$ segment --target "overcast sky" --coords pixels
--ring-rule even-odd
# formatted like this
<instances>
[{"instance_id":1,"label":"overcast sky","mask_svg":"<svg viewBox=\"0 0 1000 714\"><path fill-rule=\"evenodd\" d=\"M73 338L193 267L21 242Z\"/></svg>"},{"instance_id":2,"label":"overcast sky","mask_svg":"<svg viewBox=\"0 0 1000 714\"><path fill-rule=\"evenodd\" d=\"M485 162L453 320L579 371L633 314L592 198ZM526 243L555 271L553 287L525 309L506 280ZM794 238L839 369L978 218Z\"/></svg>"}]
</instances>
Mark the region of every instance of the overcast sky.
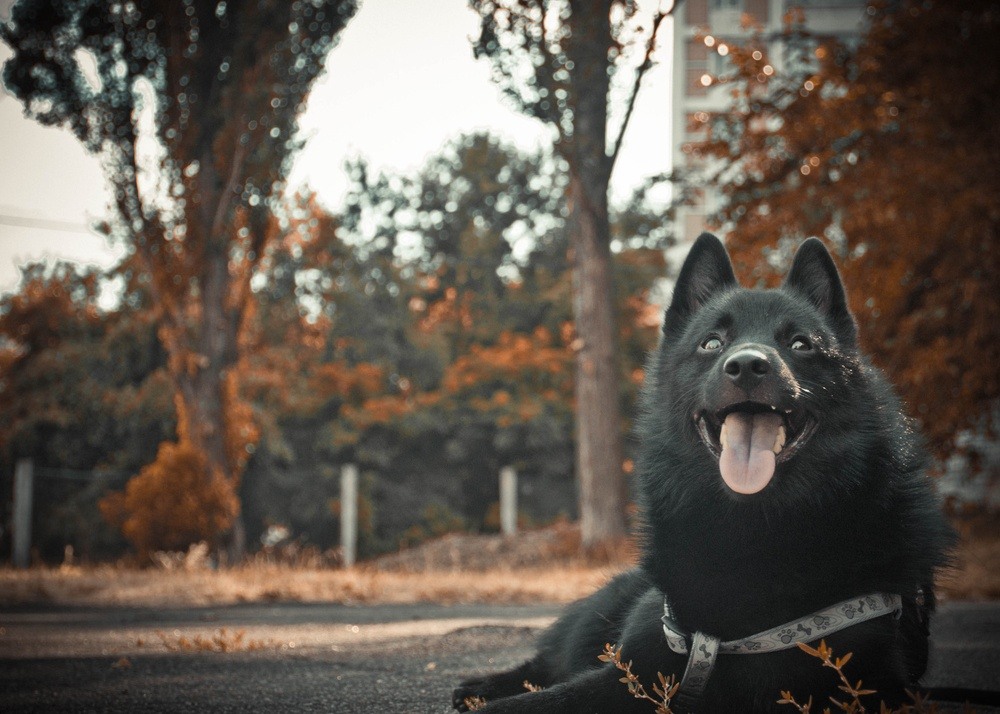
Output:
<instances>
[{"instance_id":1,"label":"overcast sky","mask_svg":"<svg viewBox=\"0 0 1000 714\"><path fill-rule=\"evenodd\" d=\"M478 129L487 129L529 147L546 137L541 124L507 109L489 78L489 64L473 60L469 37L476 33L477 19L464 0L365 0L328 60L327 73L316 83L300 125L308 140L292 171L291 186L309 185L331 208L338 204L346 185L342 167L345 156L361 154L379 168L413 170L450 138ZM0 293L16 289L19 265L38 258L64 258L110 266L123 254L87 230L87 224L105 213L105 192L98 161L87 154L67 130L44 127L22 116L20 102L0 92ZM670 169L670 29L668 20L660 30L660 64L647 74L612 184L612 194L624 195L644 177ZM7 19L12 0L0 0L0 17ZM10 50L0 42L0 64L10 57Z\"/></svg>"}]
</instances>

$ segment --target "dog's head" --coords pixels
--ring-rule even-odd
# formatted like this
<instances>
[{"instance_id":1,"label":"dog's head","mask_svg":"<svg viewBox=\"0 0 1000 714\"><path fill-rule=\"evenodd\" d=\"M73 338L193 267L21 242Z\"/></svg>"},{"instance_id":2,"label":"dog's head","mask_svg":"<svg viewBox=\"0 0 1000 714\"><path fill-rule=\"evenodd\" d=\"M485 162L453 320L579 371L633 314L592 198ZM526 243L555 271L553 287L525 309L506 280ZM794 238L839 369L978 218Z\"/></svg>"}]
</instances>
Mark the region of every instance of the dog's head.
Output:
<instances>
[{"instance_id":1,"label":"dog's head","mask_svg":"<svg viewBox=\"0 0 1000 714\"><path fill-rule=\"evenodd\" d=\"M774 290L740 289L722 242L705 233L694 244L682 268L664 324L664 340L655 378L658 388L646 398L646 411L659 411L672 440L681 440L687 459L712 466L731 497L751 498L780 482L782 473L805 462L815 467L844 448L845 436L856 431L859 382L863 383L855 323L849 311L841 279L831 257L819 239L809 239L800 248L782 288Z\"/></svg>"}]
</instances>

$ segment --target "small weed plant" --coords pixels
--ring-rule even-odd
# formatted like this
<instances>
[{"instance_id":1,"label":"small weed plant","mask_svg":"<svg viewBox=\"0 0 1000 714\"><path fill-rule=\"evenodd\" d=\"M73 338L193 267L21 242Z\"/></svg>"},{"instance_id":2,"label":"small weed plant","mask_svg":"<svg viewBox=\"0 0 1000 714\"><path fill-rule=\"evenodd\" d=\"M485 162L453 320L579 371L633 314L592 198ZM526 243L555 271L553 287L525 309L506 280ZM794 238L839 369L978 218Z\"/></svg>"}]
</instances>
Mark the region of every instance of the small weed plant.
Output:
<instances>
[{"instance_id":1,"label":"small weed plant","mask_svg":"<svg viewBox=\"0 0 1000 714\"><path fill-rule=\"evenodd\" d=\"M616 647L606 642L603 654L598 657L601 661L611 663L625 674L618 680L627 686L629 692L633 697L650 702L655 708L656 714L673 714L669 704L679 689L679 685L675 680L674 675L664 676L661 672L657 672L658 683L652 685L654 696L650 695L635 674L631 671L632 661L626 663L621 660L621 645Z\"/></svg>"},{"instance_id":2,"label":"small weed plant","mask_svg":"<svg viewBox=\"0 0 1000 714\"><path fill-rule=\"evenodd\" d=\"M179 651L202 652L236 652L259 651L275 647L274 641L248 638L244 629L232 631L222 627L210 635L197 635L190 637L178 634L169 635L160 630L155 631L157 635L166 649L175 652Z\"/></svg>"},{"instance_id":3,"label":"small weed plant","mask_svg":"<svg viewBox=\"0 0 1000 714\"><path fill-rule=\"evenodd\" d=\"M827 706L823 709L823 714L832 714L835 710L849 714L867 714L869 710L861 700L865 698L870 698L877 694L876 690L864 688L861 679L853 684L843 671L844 666L851 660L853 653L848 653L841 657L834 658L833 650L822 640L817 648L799 642L798 647L807 654L820 660L823 667L833 669L840 681L838 688L844 694L840 699L829 697L833 707ZM920 693L907 691L913 704L905 704L897 709L892 709L883 702L879 702L878 707L879 714L935 714L938 710L936 705L928 702ZM797 701L790 691L782 691L778 703L793 706L797 711L807 714L812 712L813 700L811 696L804 704Z\"/></svg>"},{"instance_id":4,"label":"small weed plant","mask_svg":"<svg viewBox=\"0 0 1000 714\"><path fill-rule=\"evenodd\" d=\"M825 706L821 714L840 712L847 714L867 714L877 710L868 708L862 699L870 700L878 693L872 689L864 689L862 680L852 683L843 670L852 657L852 652L835 659L833 651L823 640L816 648L801 643L797 646L807 654L820 660L823 666L833 670L840 681L838 689L844 694L838 698L830 697L831 706ZM674 676L667 677L657 672L658 683L652 686L653 695L649 694L632 670L632 662L623 662L621 658L621 646L606 644L603 654L598 656L601 661L611 663L624 674L619 681L626 685L630 694L637 699L648 701L654 708L655 714L673 714L670 705L679 688ZM894 709L882 702L878 703L878 714L937 714L939 708L918 692L907 692L913 702ZM812 714L814 705L812 695L802 704L788 691L782 691L778 703L793 707L802 714Z\"/></svg>"},{"instance_id":5,"label":"small weed plant","mask_svg":"<svg viewBox=\"0 0 1000 714\"><path fill-rule=\"evenodd\" d=\"M477 696L470 696L463 700L466 707L469 711L477 711L485 707L487 702L483 697Z\"/></svg>"}]
</instances>

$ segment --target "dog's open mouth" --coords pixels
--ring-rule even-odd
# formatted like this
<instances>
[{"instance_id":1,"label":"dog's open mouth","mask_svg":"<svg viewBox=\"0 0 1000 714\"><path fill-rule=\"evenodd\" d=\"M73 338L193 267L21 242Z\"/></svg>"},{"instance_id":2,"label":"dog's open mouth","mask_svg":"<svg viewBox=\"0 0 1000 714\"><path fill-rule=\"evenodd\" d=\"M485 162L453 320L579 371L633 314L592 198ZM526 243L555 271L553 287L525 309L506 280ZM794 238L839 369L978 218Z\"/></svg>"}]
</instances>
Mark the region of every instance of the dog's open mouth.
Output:
<instances>
[{"instance_id":1,"label":"dog's open mouth","mask_svg":"<svg viewBox=\"0 0 1000 714\"><path fill-rule=\"evenodd\" d=\"M731 405L715 413L705 411L694 416L697 430L706 447L719 459L720 473L726 485L736 493L751 494L761 491L773 478L777 464L789 460L815 432L817 421L804 411L783 410L771 405L754 402L744 402Z\"/></svg>"}]
</instances>

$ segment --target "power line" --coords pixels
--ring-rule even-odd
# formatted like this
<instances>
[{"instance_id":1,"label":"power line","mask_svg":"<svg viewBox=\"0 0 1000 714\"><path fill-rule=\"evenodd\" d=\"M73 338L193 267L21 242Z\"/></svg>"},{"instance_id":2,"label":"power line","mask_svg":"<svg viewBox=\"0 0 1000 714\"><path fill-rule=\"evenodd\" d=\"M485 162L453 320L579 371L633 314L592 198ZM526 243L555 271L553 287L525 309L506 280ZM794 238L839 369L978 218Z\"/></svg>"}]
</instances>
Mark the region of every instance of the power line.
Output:
<instances>
[{"instance_id":1,"label":"power line","mask_svg":"<svg viewBox=\"0 0 1000 714\"><path fill-rule=\"evenodd\" d=\"M62 467L36 466L35 471L40 478L92 483L100 481L124 481L129 479L133 474L115 470L95 469L90 470Z\"/></svg>"},{"instance_id":2,"label":"power line","mask_svg":"<svg viewBox=\"0 0 1000 714\"><path fill-rule=\"evenodd\" d=\"M47 230L75 233L79 234L82 233L92 234L94 233L89 226L83 224L51 219L45 219L11 215L0 214L0 224L17 227L33 228Z\"/></svg>"}]
</instances>

